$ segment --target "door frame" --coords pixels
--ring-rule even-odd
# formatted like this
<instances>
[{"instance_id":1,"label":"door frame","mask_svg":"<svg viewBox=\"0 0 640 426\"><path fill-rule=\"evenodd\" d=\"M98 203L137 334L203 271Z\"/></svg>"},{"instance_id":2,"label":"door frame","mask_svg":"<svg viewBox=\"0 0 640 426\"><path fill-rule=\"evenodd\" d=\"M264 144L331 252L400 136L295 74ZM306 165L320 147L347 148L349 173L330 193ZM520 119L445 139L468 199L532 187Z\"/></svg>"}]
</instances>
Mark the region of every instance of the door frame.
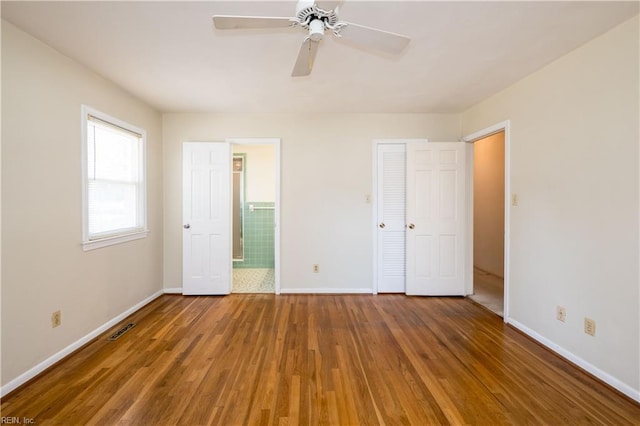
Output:
<instances>
[{"instance_id":1,"label":"door frame","mask_svg":"<svg viewBox=\"0 0 640 426\"><path fill-rule=\"evenodd\" d=\"M379 246L378 248L377 228L379 221L377 208L378 172L378 145L385 144L402 144L406 145L411 143L424 142L428 142L428 139L424 138L401 139L374 139L372 142L372 180L373 184L372 188L372 192L369 197L372 211L372 228L373 250L373 271L372 294L377 295L378 293L378 266L377 262ZM406 284L405 286L405 293L406 291Z\"/></svg>"},{"instance_id":2,"label":"door frame","mask_svg":"<svg viewBox=\"0 0 640 426\"><path fill-rule=\"evenodd\" d=\"M274 235L274 264L275 286L275 295L281 294L280 275L280 209L281 169L281 142L280 138L228 138L224 140L232 145L231 151L233 152L233 145L274 145L276 183L275 194L276 198L275 202L274 217L275 224Z\"/></svg>"},{"instance_id":3,"label":"door frame","mask_svg":"<svg viewBox=\"0 0 640 426\"><path fill-rule=\"evenodd\" d=\"M503 321L509 324L510 264L510 202L511 198L510 179L510 120L506 120L483 129L463 137L461 140L467 143L467 192L466 196L467 208L467 241L465 266L467 278L466 287L467 294L473 294L473 251L474 243L473 238L474 230L473 197L474 189L473 184L474 168L473 143L479 140L500 132L504 131L504 170L505 174L504 179L505 198L504 203L504 270Z\"/></svg>"}]
</instances>

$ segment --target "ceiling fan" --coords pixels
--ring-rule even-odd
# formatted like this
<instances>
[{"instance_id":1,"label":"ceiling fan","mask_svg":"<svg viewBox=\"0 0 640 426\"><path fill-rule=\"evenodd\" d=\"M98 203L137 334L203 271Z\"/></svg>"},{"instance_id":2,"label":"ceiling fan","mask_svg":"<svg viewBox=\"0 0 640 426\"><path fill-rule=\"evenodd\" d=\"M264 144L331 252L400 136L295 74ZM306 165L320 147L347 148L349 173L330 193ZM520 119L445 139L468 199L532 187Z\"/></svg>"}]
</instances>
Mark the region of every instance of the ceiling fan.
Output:
<instances>
[{"instance_id":1,"label":"ceiling fan","mask_svg":"<svg viewBox=\"0 0 640 426\"><path fill-rule=\"evenodd\" d=\"M306 76L310 74L313 66L319 43L323 39L325 31L330 30L337 37L348 41L360 46L394 54L400 53L410 41L409 37L395 33L372 28L339 20L337 1L332 9L324 9L319 7L315 0L298 0L296 7L296 17L233 16L229 15L213 15L214 26L218 29L258 29L292 27L299 27L308 31L308 36L304 39L292 72L292 77Z\"/></svg>"}]
</instances>

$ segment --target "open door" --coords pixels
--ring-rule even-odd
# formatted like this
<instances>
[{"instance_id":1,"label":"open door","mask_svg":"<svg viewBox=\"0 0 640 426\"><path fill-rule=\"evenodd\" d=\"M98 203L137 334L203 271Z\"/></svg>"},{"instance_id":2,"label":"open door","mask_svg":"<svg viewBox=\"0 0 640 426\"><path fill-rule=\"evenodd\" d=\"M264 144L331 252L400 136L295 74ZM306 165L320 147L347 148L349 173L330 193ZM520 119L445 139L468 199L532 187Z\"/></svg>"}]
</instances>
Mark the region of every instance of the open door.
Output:
<instances>
[{"instance_id":1,"label":"open door","mask_svg":"<svg viewBox=\"0 0 640 426\"><path fill-rule=\"evenodd\" d=\"M230 144L226 142L204 143L183 143L183 295L218 295L229 294L231 290L231 227L231 153Z\"/></svg>"},{"instance_id":2,"label":"open door","mask_svg":"<svg viewBox=\"0 0 640 426\"><path fill-rule=\"evenodd\" d=\"M406 266L406 295L465 295L464 264L465 238L465 152L465 144L461 142L423 142L407 144L407 170L406 197L407 201Z\"/></svg>"}]
</instances>

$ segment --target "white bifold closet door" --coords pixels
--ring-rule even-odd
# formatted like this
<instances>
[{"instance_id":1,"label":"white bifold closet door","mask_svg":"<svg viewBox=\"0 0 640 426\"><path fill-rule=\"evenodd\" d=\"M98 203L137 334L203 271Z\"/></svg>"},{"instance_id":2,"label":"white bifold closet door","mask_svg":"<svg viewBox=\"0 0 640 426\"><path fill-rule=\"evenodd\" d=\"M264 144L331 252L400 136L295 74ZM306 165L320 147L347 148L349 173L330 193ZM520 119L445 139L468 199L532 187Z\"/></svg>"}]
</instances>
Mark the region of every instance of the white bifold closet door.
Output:
<instances>
[{"instance_id":1,"label":"white bifold closet door","mask_svg":"<svg viewBox=\"0 0 640 426\"><path fill-rule=\"evenodd\" d=\"M377 192L376 196L378 217L377 218L377 280L379 293L405 293L405 221L406 200L405 196L406 176L406 144L379 144L378 148L377 169Z\"/></svg>"},{"instance_id":2,"label":"white bifold closet door","mask_svg":"<svg viewBox=\"0 0 640 426\"><path fill-rule=\"evenodd\" d=\"M379 293L392 293L403 292L409 295L465 295L464 264L465 234L465 183L465 144L460 142L412 142L405 144L378 144L377 163L377 280Z\"/></svg>"}]
</instances>

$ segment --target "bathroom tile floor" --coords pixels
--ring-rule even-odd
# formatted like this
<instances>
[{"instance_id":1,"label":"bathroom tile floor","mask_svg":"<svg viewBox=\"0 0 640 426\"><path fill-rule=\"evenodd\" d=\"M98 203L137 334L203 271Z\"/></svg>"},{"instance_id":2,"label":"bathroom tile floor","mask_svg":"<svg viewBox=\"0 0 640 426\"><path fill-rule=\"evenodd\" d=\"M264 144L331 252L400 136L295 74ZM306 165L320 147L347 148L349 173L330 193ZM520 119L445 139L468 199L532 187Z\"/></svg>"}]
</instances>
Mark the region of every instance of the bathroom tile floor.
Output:
<instances>
[{"instance_id":1,"label":"bathroom tile floor","mask_svg":"<svg viewBox=\"0 0 640 426\"><path fill-rule=\"evenodd\" d=\"M232 293L275 293L275 276L274 269L258 268L233 268L233 280Z\"/></svg>"}]
</instances>

